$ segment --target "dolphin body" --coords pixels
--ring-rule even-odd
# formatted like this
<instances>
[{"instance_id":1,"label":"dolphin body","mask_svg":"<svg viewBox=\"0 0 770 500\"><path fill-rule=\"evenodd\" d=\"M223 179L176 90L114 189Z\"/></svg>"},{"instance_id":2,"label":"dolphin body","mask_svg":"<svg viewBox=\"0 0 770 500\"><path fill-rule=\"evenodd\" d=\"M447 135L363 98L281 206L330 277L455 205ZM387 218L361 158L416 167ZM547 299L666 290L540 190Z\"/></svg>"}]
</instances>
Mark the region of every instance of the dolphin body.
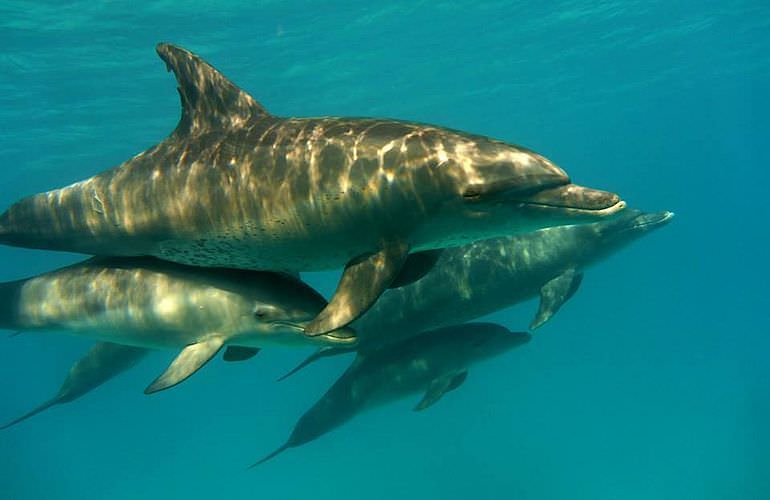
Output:
<instances>
[{"instance_id":1,"label":"dolphin body","mask_svg":"<svg viewBox=\"0 0 770 500\"><path fill-rule=\"evenodd\" d=\"M584 269L601 261L647 234L667 224L673 217L673 213L666 211L650 213L629 209L612 220L580 225L553 227L526 234L480 241L460 247L445 250L432 270L417 282L401 288L387 291L369 311L352 325L359 336L355 349L340 347L323 347L282 378L286 378L311 363L321 358L353 351L364 352L379 348L385 343L397 341L427 330L468 321L539 296L540 306L529 328L536 329L546 323L577 290L582 281Z\"/></svg>"},{"instance_id":2,"label":"dolphin body","mask_svg":"<svg viewBox=\"0 0 770 500\"><path fill-rule=\"evenodd\" d=\"M285 444L256 463L252 467L268 461L287 449L299 446L314 440L345 423L361 412L421 392L425 393L413 410L421 411L435 404L444 394L457 388L467 379L469 365L500 354L529 341L531 337L528 333L512 332L500 325L489 323L470 323L435 330L365 353L359 353L352 364L315 405L300 418Z\"/></svg>"},{"instance_id":3,"label":"dolphin body","mask_svg":"<svg viewBox=\"0 0 770 500\"><path fill-rule=\"evenodd\" d=\"M326 307L306 328L307 335L319 335L347 325L367 310L387 287L402 285L419 278L435 262L436 250L486 238L563 224L594 221L622 210L625 204L614 194L572 185L565 172L537 153L492 139L429 125L382 119L328 118L282 118L273 115L198 56L170 44L159 44L156 51L176 77L182 105L182 118L173 133L160 143L112 169L72 185L21 199L0 216L0 244L110 256L148 255L189 265L297 272L345 267L336 292Z\"/></svg>"},{"instance_id":4,"label":"dolphin body","mask_svg":"<svg viewBox=\"0 0 770 500\"><path fill-rule=\"evenodd\" d=\"M322 296L297 278L280 273L192 267L147 257L133 258L96 258L31 278L0 284L0 328L22 331L60 331L136 348L181 349L181 353L161 376L144 391L150 393L173 386L187 378L216 354L225 344L236 347L231 357L239 357L239 349L251 349L273 345L349 345L355 342L355 335L350 329L340 329L315 337L304 335L304 326L327 304ZM114 376L109 368L89 371L80 378L84 388L99 386L99 379ZM91 351L86 357L95 365L105 366L118 348Z\"/></svg>"}]
</instances>

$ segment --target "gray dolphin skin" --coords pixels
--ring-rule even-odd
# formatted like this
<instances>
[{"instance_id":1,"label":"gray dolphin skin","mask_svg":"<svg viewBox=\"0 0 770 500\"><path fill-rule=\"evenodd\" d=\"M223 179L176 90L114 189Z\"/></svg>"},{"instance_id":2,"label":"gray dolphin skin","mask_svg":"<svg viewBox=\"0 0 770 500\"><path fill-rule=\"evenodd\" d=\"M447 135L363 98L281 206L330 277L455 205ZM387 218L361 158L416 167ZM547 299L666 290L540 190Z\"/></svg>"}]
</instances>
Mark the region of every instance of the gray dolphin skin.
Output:
<instances>
[{"instance_id":1,"label":"gray dolphin skin","mask_svg":"<svg viewBox=\"0 0 770 500\"><path fill-rule=\"evenodd\" d=\"M322 348L280 379L285 378L318 359L355 350L361 352L379 348L385 343L399 340L427 330L468 321L539 296L541 305L529 328L536 329L546 323L576 291L581 282L584 269L603 260L645 235L668 224L675 214L667 211L649 213L628 209L616 219L589 224L555 227L515 236L485 240L464 246L445 250L432 270L417 282L401 288L387 291L369 311L352 325L358 334L356 349Z\"/></svg>"},{"instance_id":2,"label":"gray dolphin skin","mask_svg":"<svg viewBox=\"0 0 770 500\"><path fill-rule=\"evenodd\" d=\"M0 427L0 430L8 428L56 405L71 402L83 396L118 375L134 366L149 352L147 349L104 342L100 342L95 345L78 361L71 368L64 382L55 396L24 415Z\"/></svg>"},{"instance_id":3,"label":"gray dolphin skin","mask_svg":"<svg viewBox=\"0 0 770 500\"><path fill-rule=\"evenodd\" d=\"M537 153L492 139L430 125L382 119L328 118L283 118L275 116L197 55L169 44L159 44L156 51L176 77L183 109L179 125L165 140L112 169L72 185L21 199L0 216L0 244L110 256L152 256L189 265L280 271L308 271L346 267L337 289L329 304L304 329L309 336L323 334L346 325L366 311L391 284L406 284L424 274L435 259L418 253L545 227L595 221L621 211L625 205L617 195L573 185L565 172ZM410 254L419 256L410 263Z\"/></svg>"},{"instance_id":4,"label":"gray dolphin skin","mask_svg":"<svg viewBox=\"0 0 770 500\"><path fill-rule=\"evenodd\" d=\"M133 258L94 258L82 263L27 279L0 284L0 328L27 331L60 331L108 342L143 348L182 350L168 368L145 392L151 393L173 386L184 380L207 362L225 345L254 348L275 345L299 346L306 345L349 345L355 342L355 333L345 327L313 338L304 334L304 326L327 304L322 296L297 278L281 273L192 267L147 257ZM96 370L91 376L104 374Z\"/></svg>"},{"instance_id":5,"label":"gray dolphin skin","mask_svg":"<svg viewBox=\"0 0 770 500\"><path fill-rule=\"evenodd\" d=\"M413 410L421 411L435 404L444 394L457 388L465 381L471 364L496 356L529 341L531 337L528 333L512 332L500 325L489 323L469 323L427 332L403 341L366 353L359 353L353 363L314 406L309 409L298 421L285 444L256 463L252 467L266 462L285 450L305 444L342 425L363 411L422 392L423 396Z\"/></svg>"}]
</instances>

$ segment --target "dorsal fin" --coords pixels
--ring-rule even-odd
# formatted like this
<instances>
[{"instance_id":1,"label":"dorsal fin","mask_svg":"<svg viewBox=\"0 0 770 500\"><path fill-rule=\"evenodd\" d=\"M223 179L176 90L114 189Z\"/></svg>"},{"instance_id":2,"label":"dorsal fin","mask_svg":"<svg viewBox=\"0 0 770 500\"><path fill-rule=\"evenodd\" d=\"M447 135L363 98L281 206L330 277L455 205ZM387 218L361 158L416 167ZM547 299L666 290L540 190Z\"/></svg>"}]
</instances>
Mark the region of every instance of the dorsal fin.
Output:
<instances>
[{"instance_id":1,"label":"dorsal fin","mask_svg":"<svg viewBox=\"0 0 770 500\"><path fill-rule=\"evenodd\" d=\"M182 107L182 116L174 133L178 135L204 132L239 125L253 118L270 115L255 99L235 85L208 63L193 53L170 44L162 43L157 45L156 51L166 64L168 70L174 72L177 81Z\"/></svg>"}]
</instances>

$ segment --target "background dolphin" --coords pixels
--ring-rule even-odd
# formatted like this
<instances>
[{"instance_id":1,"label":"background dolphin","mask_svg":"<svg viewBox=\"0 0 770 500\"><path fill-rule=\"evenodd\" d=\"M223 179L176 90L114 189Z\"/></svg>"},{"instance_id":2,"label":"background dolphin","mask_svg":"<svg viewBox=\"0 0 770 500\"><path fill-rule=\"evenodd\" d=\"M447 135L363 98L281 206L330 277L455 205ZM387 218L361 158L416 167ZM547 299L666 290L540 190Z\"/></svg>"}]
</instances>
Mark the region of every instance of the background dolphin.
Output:
<instances>
[{"instance_id":1,"label":"background dolphin","mask_svg":"<svg viewBox=\"0 0 770 500\"><path fill-rule=\"evenodd\" d=\"M138 347L183 350L166 371L145 392L153 392L175 385L188 377L215 355L225 344L255 348L268 345L347 344L355 342L353 331L342 329L315 338L304 335L303 327L327 304L322 296L297 278L279 273L192 267L150 258L97 258L27 279L0 284L0 327L17 330L60 331L105 341ZM92 375L107 373L96 371ZM93 353L98 358L100 350Z\"/></svg>"},{"instance_id":2,"label":"background dolphin","mask_svg":"<svg viewBox=\"0 0 770 500\"><path fill-rule=\"evenodd\" d=\"M529 326L534 330L546 323L576 291L581 283L585 268L599 262L645 235L671 222L674 213L668 211L645 213L638 210L627 210L614 220L578 225L556 227L510 237L490 239L455 248L445 250L434 268L420 280L408 286L386 292L372 309L354 323L359 341L354 349L338 348L322 348L282 378L286 377L319 358L356 350L362 352L378 348L385 343L405 338L433 328L468 321L538 296L540 300L539 310Z\"/></svg>"},{"instance_id":3,"label":"background dolphin","mask_svg":"<svg viewBox=\"0 0 770 500\"><path fill-rule=\"evenodd\" d=\"M541 295L540 307L530 326L535 329L544 324L577 289L581 281L583 269L600 261L646 234L667 224L674 217L671 212L644 213L637 210L628 210L615 220L583 225L567 226L542 230L534 233L484 241L445 251L436 267L418 283L389 292L355 324L359 341L355 348L322 348L282 378L323 357L346 353L358 349L365 351L374 349L386 342L416 334L419 328L437 328L449 321L467 321ZM84 356L91 364L102 366L102 370L89 372L90 381L83 373L78 379L83 381L84 387L78 394L84 393L111 378L108 359L99 359L111 352L93 349ZM243 359L257 353L249 349L228 347L229 360ZM113 346L111 350L119 350L121 346Z\"/></svg>"},{"instance_id":4,"label":"background dolphin","mask_svg":"<svg viewBox=\"0 0 770 500\"><path fill-rule=\"evenodd\" d=\"M407 397L414 393L425 392L413 410L420 411L433 405L446 393L459 387L468 376L467 368L472 364L500 354L529 341L531 337L528 333L512 332L500 325L489 323L468 323L444 328L426 333L365 353L359 353L353 363L325 394L299 419L286 443L256 463L252 467L271 459L283 451L309 442L345 423L362 411Z\"/></svg>"},{"instance_id":5,"label":"background dolphin","mask_svg":"<svg viewBox=\"0 0 770 500\"><path fill-rule=\"evenodd\" d=\"M423 256L410 266L409 254L542 227L593 220L616 213L625 206L617 195L572 185L566 173L538 153L484 137L428 125L379 119L324 118L277 118L198 56L172 45L158 44L157 52L177 79L183 114L175 131L166 140L112 169L70 186L21 199L0 216L0 242L11 245L103 255L150 255L186 264L282 271L322 270L346 267L337 289L328 306L305 329L314 336L347 325L370 307L388 286L418 278L436 258Z\"/></svg>"},{"instance_id":6,"label":"background dolphin","mask_svg":"<svg viewBox=\"0 0 770 500\"><path fill-rule=\"evenodd\" d=\"M109 380L132 367L150 351L143 348L102 342L95 344L79 361L77 361L71 368L65 380L55 396L24 415L0 427L0 430L5 429L58 404L71 402L86 394Z\"/></svg>"}]
</instances>

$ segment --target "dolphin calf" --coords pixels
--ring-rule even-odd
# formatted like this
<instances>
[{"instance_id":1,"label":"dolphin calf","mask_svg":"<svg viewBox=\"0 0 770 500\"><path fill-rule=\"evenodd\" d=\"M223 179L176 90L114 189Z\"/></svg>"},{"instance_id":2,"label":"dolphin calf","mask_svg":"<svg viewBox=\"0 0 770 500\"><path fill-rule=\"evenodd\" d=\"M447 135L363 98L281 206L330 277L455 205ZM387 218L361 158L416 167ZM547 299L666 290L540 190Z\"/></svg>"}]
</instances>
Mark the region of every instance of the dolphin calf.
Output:
<instances>
[{"instance_id":1,"label":"dolphin calf","mask_svg":"<svg viewBox=\"0 0 770 500\"><path fill-rule=\"evenodd\" d=\"M421 334L367 353L359 353L352 364L315 405L300 418L285 444L256 463L251 467L264 463L287 449L305 444L342 425L361 412L420 392L425 393L413 410L421 411L435 404L444 394L457 388L467 379L469 365L500 354L529 341L531 337L528 333L512 332L500 325L488 323L468 323Z\"/></svg>"},{"instance_id":2,"label":"dolphin calf","mask_svg":"<svg viewBox=\"0 0 770 500\"><path fill-rule=\"evenodd\" d=\"M368 312L352 325L359 336L355 349L333 347L322 348L280 379L286 378L305 366L321 358L352 351L364 352L381 347L385 343L399 340L427 330L471 320L535 297L540 297L539 308L529 327L534 330L546 323L577 290L582 280L584 269L601 261L650 232L669 224L674 213L666 211L651 213L628 209L614 219L590 224L554 227L516 236L484 240L460 247L445 250L432 270L418 281L408 286L386 292Z\"/></svg>"},{"instance_id":3,"label":"dolphin calf","mask_svg":"<svg viewBox=\"0 0 770 500\"><path fill-rule=\"evenodd\" d=\"M536 152L488 138L430 125L382 119L327 118L283 118L270 114L264 107L195 54L169 44L159 44L156 51L176 77L183 111L177 128L162 142L112 169L72 185L21 199L0 216L0 244L110 256L148 255L190 265L296 272L345 267L331 302L305 328L307 335L319 335L349 324L369 308L387 287L406 284L422 276L436 259L436 250L481 239L562 224L594 221L622 210L625 205L617 195L573 185L565 172Z\"/></svg>"},{"instance_id":4,"label":"dolphin calf","mask_svg":"<svg viewBox=\"0 0 770 500\"><path fill-rule=\"evenodd\" d=\"M53 406L74 401L121 373L131 368L149 352L147 349L104 342L100 342L95 345L78 361L71 368L64 382L55 396L24 415L0 427L0 431L21 422Z\"/></svg>"},{"instance_id":5,"label":"dolphin calf","mask_svg":"<svg viewBox=\"0 0 770 500\"><path fill-rule=\"evenodd\" d=\"M315 337L304 335L304 326L327 304L322 296L297 278L280 273L192 267L147 257L131 258L97 258L31 278L0 284L0 328L24 331L56 330L108 342L146 348L182 350L165 372L145 390L150 393L173 386L187 378L216 354L224 344L252 348L270 345L349 345L355 342L355 335L350 329L340 329ZM105 371L90 371L90 377L103 376Z\"/></svg>"}]
</instances>

